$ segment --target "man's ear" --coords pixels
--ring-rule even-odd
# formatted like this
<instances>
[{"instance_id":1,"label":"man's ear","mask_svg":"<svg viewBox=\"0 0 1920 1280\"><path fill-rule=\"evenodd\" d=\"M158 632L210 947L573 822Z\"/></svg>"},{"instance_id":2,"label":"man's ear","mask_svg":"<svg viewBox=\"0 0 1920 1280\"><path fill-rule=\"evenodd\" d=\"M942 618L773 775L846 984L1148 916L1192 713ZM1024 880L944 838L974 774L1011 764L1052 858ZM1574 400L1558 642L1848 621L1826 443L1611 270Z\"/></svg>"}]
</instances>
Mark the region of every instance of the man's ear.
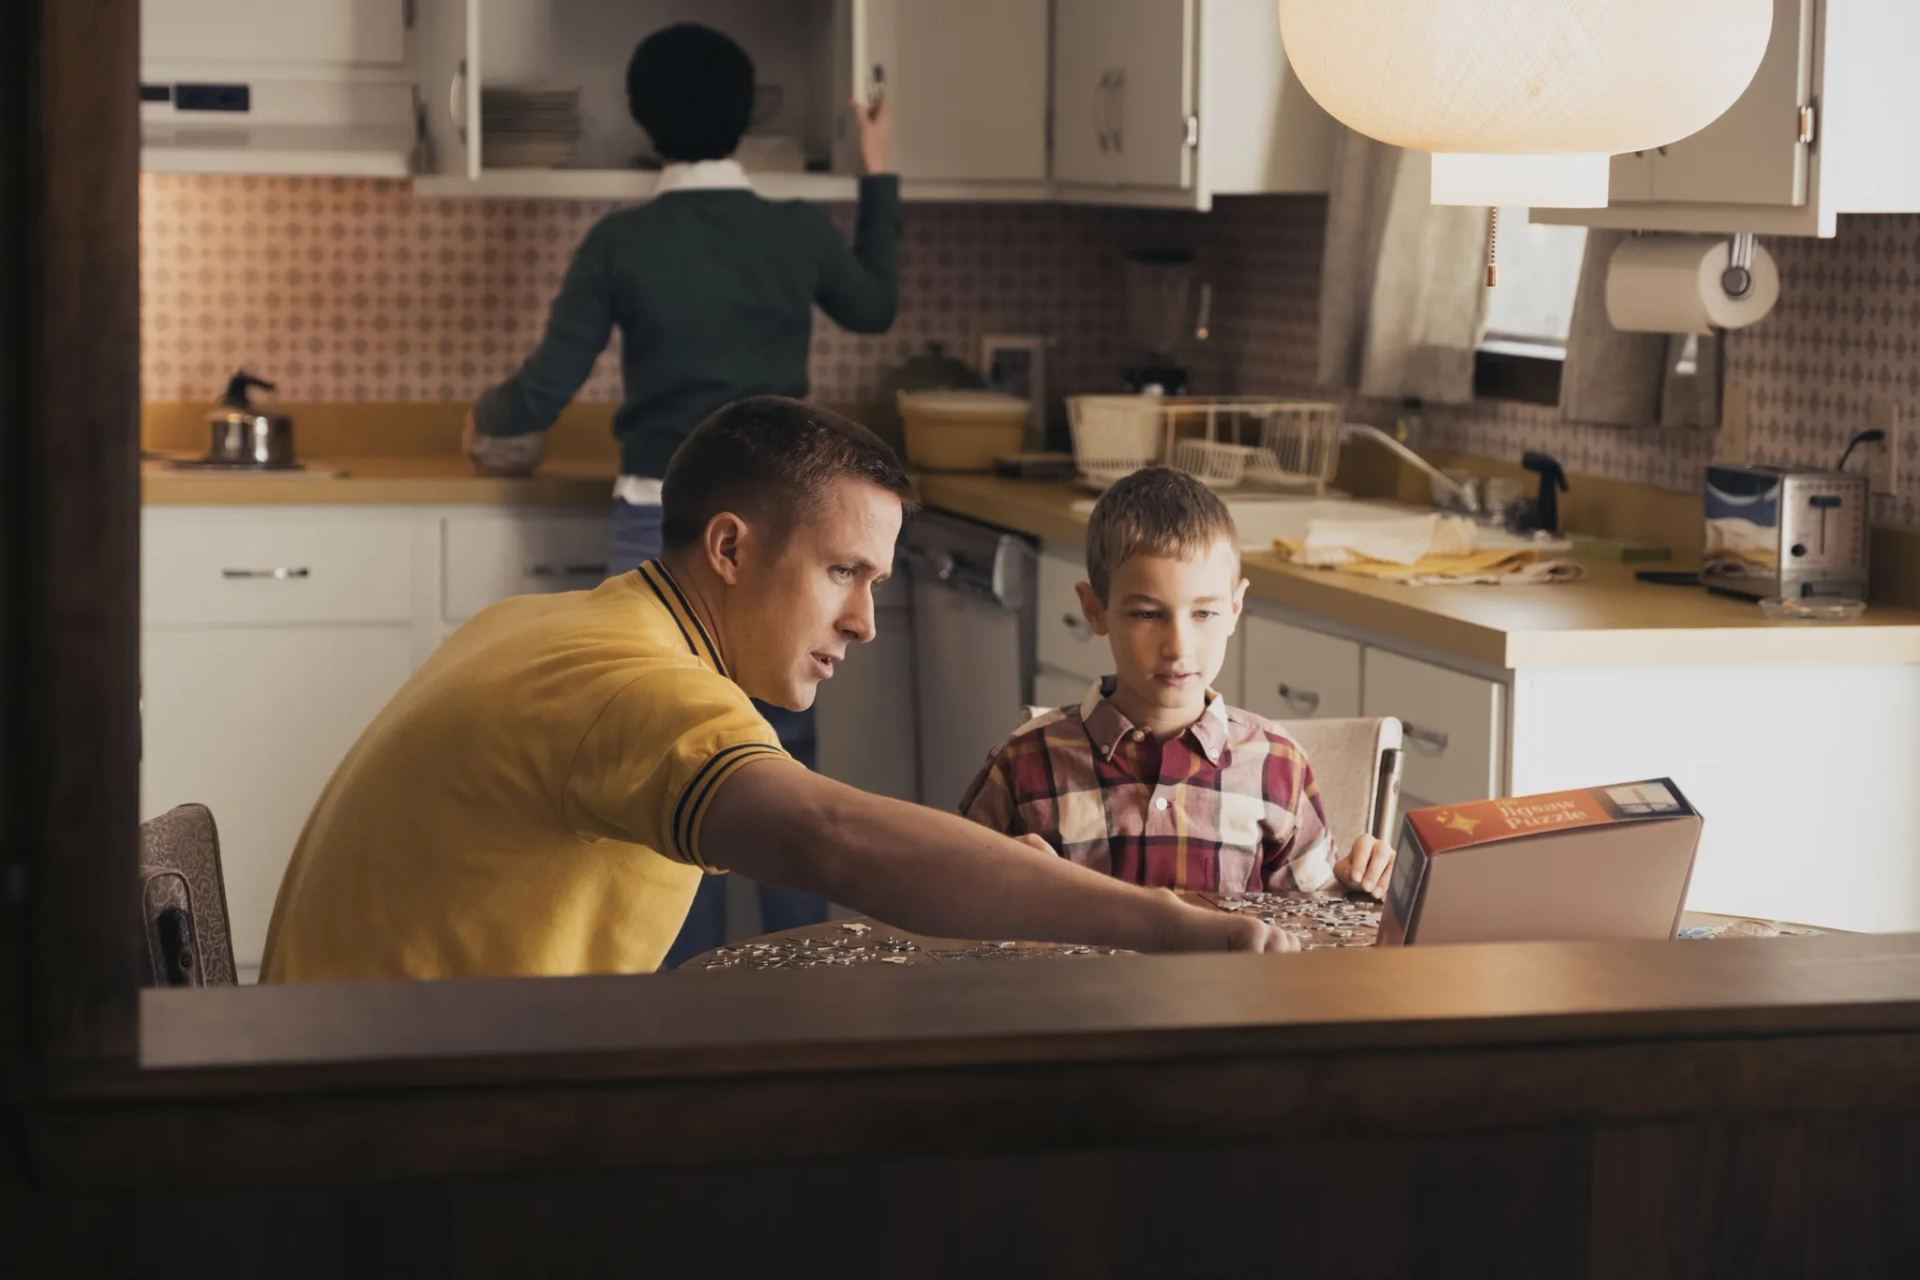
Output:
<instances>
[{"instance_id":1,"label":"man's ear","mask_svg":"<svg viewBox=\"0 0 1920 1280\"><path fill-rule=\"evenodd\" d=\"M1108 628L1105 608L1091 584L1085 581L1076 584L1076 590L1084 617L1096 635L1105 637L1108 633Z\"/></svg>"},{"instance_id":2,"label":"man's ear","mask_svg":"<svg viewBox=\"0 0 1920 1280\"><path fill-rule=\"evenodd\" d=\"M722 512L712 517L706 528L703 543L703 551L713 572L729 585L737 585L741 579L744 544L749 534L748 526L741 518L730 512Z\"/></svg>"}]
</instances>

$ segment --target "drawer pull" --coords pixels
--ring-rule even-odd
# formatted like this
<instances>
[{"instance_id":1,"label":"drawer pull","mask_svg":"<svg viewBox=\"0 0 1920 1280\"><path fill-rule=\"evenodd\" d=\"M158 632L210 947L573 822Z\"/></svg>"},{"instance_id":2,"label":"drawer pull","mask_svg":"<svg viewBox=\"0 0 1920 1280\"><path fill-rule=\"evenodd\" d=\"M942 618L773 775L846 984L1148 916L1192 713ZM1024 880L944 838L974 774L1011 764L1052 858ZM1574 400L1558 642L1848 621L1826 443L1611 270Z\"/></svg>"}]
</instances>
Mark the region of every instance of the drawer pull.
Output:
<instances>
[{"instance_id":1,"label":"drawer pull","mask_svg":"<svg viewBox=\"0 0 1920 1280\"><path fill-rule=\"evenodd\" d=\"M555 565L537 564L529 566L526 571L526 576L536 578L575 577L592 576L602 578L607 577L607 565L603 562Z\"/></svg>"},{"instance_id":2,"label":"drawer pull","mask_svg":"<svg viewBox=\"0 0 1920 1280\"><path fill-rule=\"evenodd\" d=\"M1093 635L1092 627L1081 617L1069 613L1062 616L1062 623L1077 640L1084 641L1091 639Z\"/></svg>"},{"instance_id":3,"label":"drawer pull","mask_svg":"<svg viewBox=\"0 0 1920 1280\"><path fill-rule=\"evenodd\" d=\"M1422 728L1411 723L1402 721L1403 737L1408 741L1434 754L1444 753L1449 744L1449 735L1444 732Z\"/></svg>"},{"instance_id":4,"label":"drawer pull","mask_svg":"<svg viewBox=\"0 0 1920 1280\"><path fill-rule=\"evenodd\" d=\"M283 566L269 569L222 568L221 573L223 578L230 580L279 580L283 581L309 578L312 574L308 567L287 567Z\"/></svg>"},{"instance_id":5,"label":"drawer pull","mask_svg":"<svg viewBox=\"0 0 1920 1280\"><path fill-rule=\"evenodd\" d=\"M1321 695L1312 691L1298 690L1285 683L1278 685L1278 693L1292 709L1303 715L1311 716L1316 713L1321 703Z\"/></svg>"}]
</instances>

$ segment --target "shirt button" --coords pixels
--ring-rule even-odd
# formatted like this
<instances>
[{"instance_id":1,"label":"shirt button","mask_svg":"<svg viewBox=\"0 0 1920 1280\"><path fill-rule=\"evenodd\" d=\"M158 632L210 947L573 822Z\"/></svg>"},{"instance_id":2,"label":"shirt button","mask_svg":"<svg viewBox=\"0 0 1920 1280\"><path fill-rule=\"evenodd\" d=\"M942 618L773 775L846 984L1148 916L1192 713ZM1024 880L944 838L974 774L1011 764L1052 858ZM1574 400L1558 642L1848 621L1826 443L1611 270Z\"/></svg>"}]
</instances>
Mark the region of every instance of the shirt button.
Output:
<instances>
[{"instance_id":1,"label":"shirt button","mask_svg":"<svg viewBox=\"0 0 1920 1280\"><path fill-rule=\"evenodd\" d=\"M1169 800L1164 797L1159 797L1154 800L1154 807L1159 810L1164 811L1168 809L1170 804Z\"/></svg>"},{"instance_id":2,"label":"shirt button","mask_svg":"<svg viewBox=\"0 0 1920 1280\"><path fill-rule=\"evenodd\" d=\"M1145 734L1143 730L1135 729L1131 736L1136 743L1144 740Z\"/></svg>"}]
</instances>

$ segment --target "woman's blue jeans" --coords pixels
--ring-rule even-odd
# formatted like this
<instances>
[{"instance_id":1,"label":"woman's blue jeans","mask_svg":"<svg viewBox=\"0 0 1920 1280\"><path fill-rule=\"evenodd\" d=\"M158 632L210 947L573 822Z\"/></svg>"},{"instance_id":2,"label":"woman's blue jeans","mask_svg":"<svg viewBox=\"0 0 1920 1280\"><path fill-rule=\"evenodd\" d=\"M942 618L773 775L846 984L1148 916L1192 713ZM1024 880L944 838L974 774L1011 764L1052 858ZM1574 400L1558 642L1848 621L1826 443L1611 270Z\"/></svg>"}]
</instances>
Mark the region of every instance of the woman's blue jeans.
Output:
<instances>
[{"instance_id":1,"label":"woman's blue jeans","mask_svg":"<svg viewBox=\"0 0 1920 1280\"><path fill-rule=\"evenodd\" d=\"M723 944L727 931L727 884L724 875L704 875L685 923L661 968L673 968L690 957ZM608 567L610 575L624 573L661 554L661 509L656 505L639 506L615 499ZM757 886L762 930L769 932L820 923L827 918L828 904L816 895L762 884ZM774 728L785 750L810 769L816 765L816 732L813 711L795 712L756 701L755 706Z\"/></svg>"}]
</instances>

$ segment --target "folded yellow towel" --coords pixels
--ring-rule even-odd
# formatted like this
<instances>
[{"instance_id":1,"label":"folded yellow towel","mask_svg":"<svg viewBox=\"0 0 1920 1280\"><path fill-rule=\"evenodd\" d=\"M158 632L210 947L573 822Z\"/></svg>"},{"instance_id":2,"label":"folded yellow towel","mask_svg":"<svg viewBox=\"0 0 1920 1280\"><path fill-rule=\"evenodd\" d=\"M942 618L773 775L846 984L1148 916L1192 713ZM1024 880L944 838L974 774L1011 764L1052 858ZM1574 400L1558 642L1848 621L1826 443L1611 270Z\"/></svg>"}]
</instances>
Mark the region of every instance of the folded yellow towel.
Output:
<instances>
[{"instance_id":1,"label":"folded yellow towel","mask_svg":"<svg viewBox=\"0 0 1920 1280\"><path fill-rule=\"evenodd\" d=\"M1410 564L1364 558L1358 554L1333 569L1378 580L1413 585L1527 584L1574 581L1584 577L1585 569L1575 561L1564 559L1543 560L1541 552L1531 547L1483 550L1459 555L1423 555ZM1302 561L1305 548L1302 543L1276 539L1275 548L1296 564Z\"/></svg>"}]
</instances>

